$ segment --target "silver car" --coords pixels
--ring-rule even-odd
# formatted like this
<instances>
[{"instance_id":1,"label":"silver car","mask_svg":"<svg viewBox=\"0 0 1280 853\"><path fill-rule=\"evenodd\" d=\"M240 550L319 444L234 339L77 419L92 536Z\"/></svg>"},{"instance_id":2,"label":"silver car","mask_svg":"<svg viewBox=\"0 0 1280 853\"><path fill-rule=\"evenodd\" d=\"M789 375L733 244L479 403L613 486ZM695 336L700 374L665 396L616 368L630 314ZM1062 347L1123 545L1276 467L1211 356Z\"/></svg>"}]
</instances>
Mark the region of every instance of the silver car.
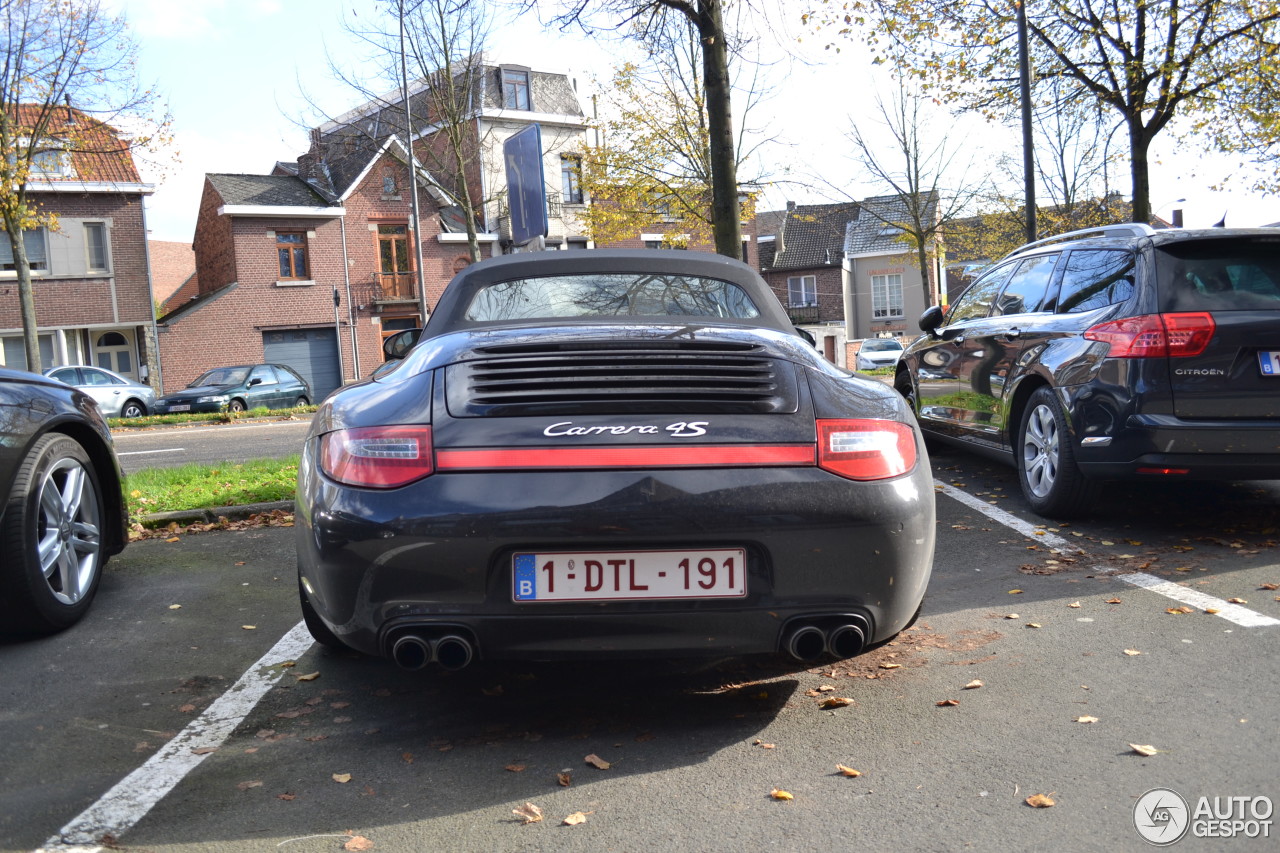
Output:
<instances>
[{"instance_id":1,"label":"silver car","mask_svg":"<svg viewBox=\"0 0 1280 853\"><path fill-rule=\"evenodd\" d=\"M872 338L864 340L856 356L856 370L871 370L884 367L892 367L904 350L902 343L898 340L893 338Z\"/></svg>"},{"instance_id":2,"label":"silver car","mask_svg":"<svg viewBox=\"0 0 1280 853\"><path fill-rule=\"evenodd\" d=\"M69 365L45 369L44 375L75 387L92 397L96 401L107 418L131 418L145 416L153 409L156 398L156 391L147 385L136 382L106 369L84 365Z\"/></svg>"}]
</instances>

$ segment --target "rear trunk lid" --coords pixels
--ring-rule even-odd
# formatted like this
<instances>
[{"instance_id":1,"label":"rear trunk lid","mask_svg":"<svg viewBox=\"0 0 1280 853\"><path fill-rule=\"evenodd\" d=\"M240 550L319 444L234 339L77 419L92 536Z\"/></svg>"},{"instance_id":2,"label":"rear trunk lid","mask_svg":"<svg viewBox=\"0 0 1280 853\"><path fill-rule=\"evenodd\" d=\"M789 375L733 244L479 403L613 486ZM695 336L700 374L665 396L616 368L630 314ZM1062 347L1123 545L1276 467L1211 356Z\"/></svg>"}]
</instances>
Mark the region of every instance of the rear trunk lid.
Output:
<instances>
[{"instance_id":1,"label":"rear trunk lid","mask_svg":"<svg viewBox=\"0 0 1280 853\"><path fill-rule=\"evenodd\" d=\"M1241 420L1280 419L1280 233L1275 236L1231 236L1167 244L1156 251L1156 266L1160 306L1163 314L1209 314L1215 330L1206 347L1198 355L1168 358L1174 414L1184 419Z\"/></svg>"}]
</instances>

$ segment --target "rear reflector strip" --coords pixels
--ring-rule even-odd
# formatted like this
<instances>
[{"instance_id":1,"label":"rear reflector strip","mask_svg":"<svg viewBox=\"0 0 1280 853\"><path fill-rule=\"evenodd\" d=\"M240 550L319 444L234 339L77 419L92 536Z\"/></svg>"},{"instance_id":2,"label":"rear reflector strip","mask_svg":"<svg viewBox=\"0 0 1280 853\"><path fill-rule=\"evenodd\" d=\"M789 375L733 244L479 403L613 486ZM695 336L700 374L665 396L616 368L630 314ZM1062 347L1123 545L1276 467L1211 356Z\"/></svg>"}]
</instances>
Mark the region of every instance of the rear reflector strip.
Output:
<instances>
[{"instance_id":1,"label":"rear reflector strip","mask_svg":"<svg viewBox=\"0 0 1280 853\"><path fill-rule=\"evenodd\" d=\"M754 445L750 446L614 447L450 450L436 449L436 470L460 470L616 468L730 467L816 466L816 451L813 445Z\"/></svg>"}]
</instances>

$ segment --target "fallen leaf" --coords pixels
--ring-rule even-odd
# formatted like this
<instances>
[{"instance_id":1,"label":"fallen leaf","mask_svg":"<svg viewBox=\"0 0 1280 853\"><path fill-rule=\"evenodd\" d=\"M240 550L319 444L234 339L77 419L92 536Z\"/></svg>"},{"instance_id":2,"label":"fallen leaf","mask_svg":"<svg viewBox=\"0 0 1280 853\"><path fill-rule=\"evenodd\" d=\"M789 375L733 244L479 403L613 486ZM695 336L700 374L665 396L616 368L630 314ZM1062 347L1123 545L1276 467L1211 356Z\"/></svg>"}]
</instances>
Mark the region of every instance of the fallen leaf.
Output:
<instances>
[{"instance_id":1,"label":"fallen leaf","mask_svg":"<svg viewBox=\"0 0 1280 853\"><path fill-rule=\"evenodd\" d=\"M1259 590L1275 590L1280 589L1280 584L1274 583L1264 583L1259 586Z\"/></svg>"},{"instance_id":2,"label":"fallen leaf","mask_svg":"<svg viewBox=\"0 0 1280 853\"><path fill-rule=\"evenodd\" d=\"M180 538L175 536L164 540L168 543L176 543L181 541Z\"/></svg>"},{"instance_id":3,"label":"fallen leaf","mask_svg":"<svg viewBox=\"0 0 1280 853\"><path fill-rule=\"evenodd\" d=\"M208 746L204 747L193 748L191 752L196 755L206 755L217 751L220 747L213 747Z\"/></svg>"},{"instance_id":4,"label":"fallen leaf","mask_svg":"<svg viewBox=\"0 0 1280 853\"><path fill-rule=\"evenodd\" d=\"M1215 615L1221 612L1216 608L1205 608L1205 614Z\"/></svg>"},{"instance_id":5,"label":"fallen leaf","mask_svg":"<svg viewBox=\"0 0 1280 853\"><path fill-rule=\"evenodd\" d=\"M854 700L850 698L840 697L829 697L821 702L819 706L822 709L831 709L849 706L854 704Z\"/></svg>"},{"instance_id":6,"label":"fallen leaf","mask_svg":"<svg viewBox=\"0 0 1280 853\"><path fill-rule=\"evenodd\" d=\"M557 781L560 786L565 787L571 786L572 782L572 774L570 770L567 769L557 773Z\"/></svg>"},{"instance_id":7,"label":"fallen leaf","mask_svg":"<svg viewBox=\"0 0 1280 853\"><path fill-rule=\"evenodd\" d=\"M1031 628L1037 629L1042 628L1042 624L1033 622L1031 622L1026 624L1026 627Z\"/></svg>"},{"instance_id":8,"label":"fallen leaf","mask_svg":"<svg viewBox=\"0 0 1280 853\"><path fill-rule=\"evenodd\" d=\"M1005 615L1004 619L1011 619L1009 620L1020 618L1018 613L1011 613Z\"/></svg>"},{"instance_id":9,"label":"fallen leaf","mask_svg":"<svg viewBox=\"0 0 1280 853\"><path fill-rule=\"evenodd\" d=\"M343 845L343 849L347 851L366 851L370 850L374 847L374 843L366 837L360 836L353 836Z\"/></svg>"},{"instance_id":10,"label":"fallen leaf","mask_svg":"<svg viewBox=\"0 0 1280 853\"><path fill-rule=\"evenodd\" d=\"M569 815L562 820L562 825L571 826L581 825L587 821L586 813L576 812Z\"/></svg>"},{"instance_id":11,"label":"fallen leaf","mask_svg":"<svg viewBox=\"0 0 1280 853\"><path fill-rule=\"evenodd\" d=\"M900 668L902 668L902 665L897 663L882 663L878 665L880 669L890 670Z\"/></svg>"},{"instance_id":12,"label":"fallen leaf","mask_svg":"<svg viewBox=\"0 0 1280 853\"><path fill-rule=\"evenodd\" d=\"M1155 755L1158 751L1154 746L1148 745L1129 744L1130 748L1136 753L1140 755L1149 757Z\"/></svg>"},{"instance_id":13,"label":"fallen leaf","mask_svg":"<svg viewBox=\"0 0 1280 853\"><path fill-rule=\"evenodd\" d=\"M834 692L837 688L833 685L827 685L823 684L825 685L821 685L816 689L820 693Z\"/></svg>"},{"instance_id":14,"label":"fallen leaf","mask_svg":"<svg viewBox=\"0 0 1280 853\"><path fill-rule=\"evenodd\" d=\"M183 705L179 707L178 711L185 713L190 713L196 711L196 705L188 703Z\"/></svg>"},{"instance_id":15,"label":"fallen leaf","mask_svg":"<svg viewBox=\"0 0 1280 853\"><path fill-rule=\"evenodd\" d=\"M352 774L348 773L336 773L332 775L333 781L343 784L349 783L352 778Z\"/></svg>"},{"instance_id":16,"label":"fallen leaf","mask_svg":"<svg viewBox=\"0 0 1280 853\"><path fill-rule=\"evenodd\" d=\"M237 788L242 791L262 786L263 785L262 781L246 781L237 784Z\"/></svg>"},{"instance_id":17,"label":"fallen leaf","mask_svg":"<svg viewBox=\"0 0 1280 853\"><path fill-rule=\"evenodd\" d=\"M1027 798L1025 801L1028 805L1037 808L1046 808L1054 806L1055 802L1050 796L1043 794L1036 794Z\"/></svg>"},{"instance_id":18,"label":"fallen leaf","mask_svg":"<svg viewBox=\"0 0 1280 853\"><path fill-rule=\"evenodd\" d=\"M1123 654L1130 656L1135 656L1143 654L1141 651L1134 649L1125 649Z\"/></svg>"},{"instance_id":19,"label":"fallen leaf","mask_svg":"<svg viewBox=\"0 0 1280 853\"><path fill-rule=\"evenodd\" d=\"M407 764L411 764L414 760L414 754L410 752L404 752L401 757L403 761Z\"/></svg>"},{"instance_id":20,"label":"fallen leaf","mask_svg":"<svg viewBox=\"0 0 1280 853\"><path fill-rule=\"evenodd\" d=\"M526 769L526 765L522 764L507 764L504 769L510 772L522 772Z\"/></svg>"},{"instance_id":21,"label":"fallen leaf","mask_svg":"<svg viewBox=\"0 0 1280 853\"><path fill-rule=\"evenodd\" d=\"M1122 600L1118 598L1110 598L1112 599L1107 599L1105 603L1112 604L1121 604Z\"/></svg>"},{"instance_id":22,"label":"fallen leaf","mask_svg":"<svg viewBox=\"0 0 1280 853\"><path fill-rule=\"evenodd\" d=\"M297 681L305 681L307 682L316 680L320 676L320 672L318 671L311 673L297 676Z\"/></svg>"},{"instance_id":23,"label":"fallen leaf","mask_svg":"<svg viewBox=\"0 0 1280 853\"><path fill-rule=\"evenodd\" d=\"M534 804L527 802L522 806L513 810L513 814L521 818L524 825L542 821L543 817L542 809Z\"/></svg>"},{"instance_id":24,"label":"fallen leaf","mask_svg":"<svg viewBox=\"0 0 1280 853\"><path fill-rule=\"evenodd\" d=\"M1237 604L1244 604L1249 603L1245 599L1237 597L1233 597L1226 600L1230 603Z\"/></svg>"},{"instance_id":25,"label":"fallen leaf","mask_svg":"<svg viewBox=\"0 0 1280 853\"><path fill-rule=\"evenodd\" d=\"M1080 608L1082 604L1078 601L1066 605L1071 608Z\"/></svg>"},{"instance_id":26,"label":"fallen leaf","mask_svg":"<svg viewBox=\"0 0 1280 853\"><path fill-rule=\"evenodd\" d=\"M1184 606L1180 607L1172 608L1167 608L1165 612L1175 615L1180 615L1194 612L1194 609Z\"/></svg>"},{"instance_id":27,"label":"fallen leaf","mask_svg":"<svg viewBox=\"0 0 1280 853\"><path fill-rule=\"evenodd\" d=\"M1101 544L1105 546L1111 546L1115 545L1115 542L1107 540L1103 540L1102 539Z\"/></svg>"},{"instance_id":28,"label":"fallen leaf","mask_svg":"<svg viewBox=\"0 0 1280 853\"><path fill-rule=\"evenodd\" d=\"M286 801L292 801L296 799L296 794L285 792L287 793L276 794L277 798Z\"/></svg>"},{"instance_id":29,"label":"fallen leaf","mask_svg":"<svg viewBox=\"0 0 1280 853\"><path fill-rule=\"evenodd\" d=\"M601 770L606 770L610 768L612 764L593 753L584 757L584 762Z\"/></svg>"},{"instance_id":30,"label":"fallen leaf","mask_svg":"<svg viewBox=\"0 0 1280 853\"><path fill-rule=\"evenodd\" d=\"M254 625L241 625L242 629L247 630L256 630L256 626Z\"/></svg>"},{"instance_id":31,"label":"fallen leaf","mask_svg":"<svg viewBox=\"0 0 1280 853\"><path fill-rule=\"evenodd\" d=\"M773 799L778 800L789 801L794 799L793 795L787 791L775 788L771 790L770 795Z\"/></svg>"},{"instance_id":32,"label":"fallen leaf","mask_svg":"<svg viewBox=\"0 0 1280 853\"><path fill-rule=\"evenodd\" d=\"M836 769L839 774L846 777L857 777L862 775L860 771L841 764L837 764Z\"/></svg>"},{"instance_id":33,"label":"fallen leaf","mask_svg":"<svg viewBox=\"0 0 1280 853\"><path fill-rule=\"evenodd\" d=\"M1008 590L1008 594L1021 594L1024 590L1018 589Z\"/></svg>"},{"instance_id":34,"label":"fallen leaf","mask_svg":"<svg viewBox=\"0 0 1280 853\"><path fill-rule=\"evenodd\" d=\"M757 745L764 749L774 749L776 745L771 743L767 743L762 740L757 738L753 743L753 745Z\"/></svg>"},{"instance_id":35,"label":"fallen leaf","mask_svg":"<svg viewBox=\"0 0 1280 853\"><path fill-rule=\"evenodd\" d=\"M970 689L977 689L983 687L984 683L980 679L975 679L965 685L963 689L969 690Z\"/></svg>"},{"instance_id":36,"label":"fallen leaf","mask_svg":"<svg viewBox=\"0 0 1280 853\"><path fill-rule=\"evenodd\" d=\"M957 706L960 704L959 700L947 699L936 702L936 706L943 707L948 707Z\"/></svg>"},{"instance_id":37,"label":"fallen leaf","mask_svg":"<svg viewBox=\"0 0 1280 853\"><path fill-rule=\"evenodd\" d=\"M179 604L172 604L174 605L170 605L168 609L172 610L181 609L183 605Z\"/></svg>"},{"instance_id":38,"label":"fallen leaf","mask_svg":"<svg viewBox=\"0 0 1280 853\"><path fill-rule=\"evenodd\" d=\"M1078 723L1087 724L1098 722L1100 718L1088 715L1083 715L1076 718L1074 721Z\"/></svg>"},{"instance_id":39,"label":"fallen leaf","mask_svg":"<svg viewBox=\"0 0 1280 853\"><path fill-rule=\"evenodd\" d=\"M246 565L246 561L237 561L233 564L236 566L242 566Z\"/></svg>"}]
</instances>

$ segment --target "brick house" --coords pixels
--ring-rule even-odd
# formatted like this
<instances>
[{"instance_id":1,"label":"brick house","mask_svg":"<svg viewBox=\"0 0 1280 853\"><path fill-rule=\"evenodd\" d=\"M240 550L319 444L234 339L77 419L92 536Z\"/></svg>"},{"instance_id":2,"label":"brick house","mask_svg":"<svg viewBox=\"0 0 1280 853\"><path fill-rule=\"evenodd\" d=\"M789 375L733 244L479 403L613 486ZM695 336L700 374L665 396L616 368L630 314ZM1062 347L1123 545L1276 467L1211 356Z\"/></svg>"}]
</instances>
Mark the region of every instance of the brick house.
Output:
<instances>
[{"instance_id":1,"label":"brick house","mask_svg":"<svg viewBox=\"0 0 1280 853\"><path fill-rule=\"evenodd\" d=\"M198 293L198 286L195 276L195 259L193 247L187 242L148 240L148 250L151 266L152 291L157 307L157 316L163 316Z\"/></svg>"},{"instance_id":2,"label":"brick house","mask_svg":"<svg viewBox=\"0 0 1280 853\"><path fill-rule=\"evenodd\" d=\"M41 227L24 232L24 245L31 265L41 363L35 370L63 364L95 364L158 387L159 383L143 198L155 190L140 180L128 146L114 129L70 107L58 107L52 134L67 140L66 149L38 155L27 183L29 199L43 211L59 215L57 229ZM0 365L27 369L15 267L6 234L0 241Z\"/></svg>"},{"instance_id":3,"label":"brick house","mask_svg":"<svg viewBox=\"0 0 1280 853\"><path fill-rule=\"evenodd\" d=\"M930 281L923 283L914 251L902 240L903 229L896 224L907 221L907 208L901 196L880 196L854 202L820 205L788 205L785 211L764 212L756 217L760 244L760 269L793 321L819 339L819 348L830 361L845 366L860 339L876 336L910 337L909 322L932 303L927 295L936 287L937 273L931 269Z\"/></svg>"},{"instance_id":4,"label":"brick house","mask_svg":"<svg viewBox=\"0 0 1280 853\"><path fill-rule=\"evenodd\" d=\"M263 361L288 364L310 381L317 401L342 383L366 377L383 359L381 340L395 331L421 326L445 285L470 259L462 207L451 204L441 183L451 175L430 173L427 165L442 142L421 90L410 94L415 129L413 133L420 222L413 221L409 148L395 129L404 125L401 106L373 101L311 131L309 149L294 162L277 162L269 175L207 174L194 240L198 293L159 320L160 350L166 366L166 391L183 386L209 366ZM487 64L477 67L473 81L476 109L466 128L476 152L467 179L481 220L477 225L483 255L497 255L510 246L502 141L535 121L541 126L550 223L547 248L587 247L573 215L584 201L575 191L577 162L569 152L579 149L586 123L572 83L566 75L535 72L523 67ZM421 247L424 296L419 298L417 247Z\"/></svg>"}]
</instances>

